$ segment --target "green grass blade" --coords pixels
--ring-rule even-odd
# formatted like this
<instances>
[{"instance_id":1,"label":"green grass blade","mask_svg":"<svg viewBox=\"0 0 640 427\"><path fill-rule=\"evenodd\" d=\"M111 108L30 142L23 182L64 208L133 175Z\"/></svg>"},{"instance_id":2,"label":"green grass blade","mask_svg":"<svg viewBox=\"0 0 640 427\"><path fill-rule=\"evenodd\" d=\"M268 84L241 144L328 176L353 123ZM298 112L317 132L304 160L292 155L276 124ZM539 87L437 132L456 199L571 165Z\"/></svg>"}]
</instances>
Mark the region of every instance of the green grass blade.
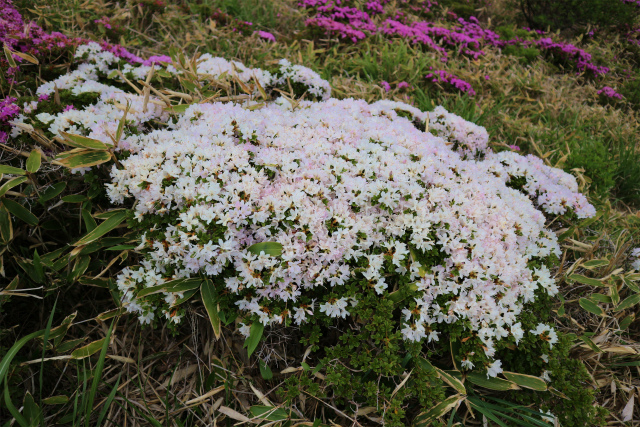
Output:
<instances>
[{"instance_id":1,"label":"green grass blade","mask_svg":"<svg viewBox=\"0 0 640 427\"><path fill-rule=\"evenodd\" d=\"M21 427L30 427L30 425L27 421L23 416L13 404L11 400L7 380L4 383L4 398L5 404L10 413Z\"/></svg>"},{"instance_id":2,"label":"green grass blade","mask_svg":"<svg viewBox=\"0 0 640 427\"><path fill-rule=\"evenodd\" d=\"M121 373L116 381L116 382L108 396L100 413L97 420L96 427L99 427L103 425L102 422L115 398L118 388L121 377Z\"/></svg>"},{"instance_id":3,"label":"green grass blade","mask_svg":"<svg viewBox=\"0 0 640 427\"><path fill-rule=\"evenodd\" d=\"M89 420L90 416L93 411L93 405L99 384L100 383L106 357L107 350L109 346L110 338L112 332L114 327L117 319L112 322L112 323L106 335L98 361L92 382L87 404L86 408L85 425L87 427L89 426Z\"/></svg>"},{"instance_id":4,"label":"green grass blade","mask_svg":"<svg viewBox=\"0 0 640 427\"><path fill-rule=\"evenodd\" d=\"M39 385L40 383L39 389L40 393L39 394L39 403L42 408L43 383L44 361L46 348L52 325L54 315L57 304L57 298L56 298L44 332L43 341L42 359L40 372L39 379Z\"/></svg>"}]
</instances>

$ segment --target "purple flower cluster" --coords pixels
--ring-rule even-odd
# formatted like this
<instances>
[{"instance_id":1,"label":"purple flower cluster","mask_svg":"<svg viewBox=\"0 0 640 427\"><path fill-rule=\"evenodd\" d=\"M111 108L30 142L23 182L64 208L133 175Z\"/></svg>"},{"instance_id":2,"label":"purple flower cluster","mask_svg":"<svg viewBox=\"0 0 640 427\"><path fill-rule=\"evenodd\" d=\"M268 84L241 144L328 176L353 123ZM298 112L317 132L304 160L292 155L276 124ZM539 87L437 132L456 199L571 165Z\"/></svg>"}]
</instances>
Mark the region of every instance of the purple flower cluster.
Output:
<instances>
[{"instance_id":1,"label":"purple flower cluster","mask_svg":"<svg viewBox=\"0 0 640 427\"><path fill-rule=\"evenodd\" d=\"M96 20L93 22L102 25L104 28L109 29L113 29L115 25L117 28L117 24L113 24L113 26L109 17L104 16L100 19Z\"/></svg>"},{"instance_id":2,"label":"purple flower cluster","mask_svg":"<svg viewBox=\"0 0 640 427\"><path fill-rule=\"evenodd\" d=\"M623 96L615 91L614 89L608 86L605 86L596 93L607 98L609 98L621 100L623 99Z\"/></svg>"},{"instance_id":3,"label":"purple flower cluster","mask_svg":"<svg viewBox=\"0 0 640 427\"><path fill-rule=\"evenodd\" d=\"M17 99L12 97L8 97L0 101L0 127L8 126L8 123L13 117L19 113L20 109L15 103ZM0 143L5 143L8 137L8 133L4 131L0 130Z\"/></svg>"},{"instance_id":4,"label":"purple flower cluster","mask_svg":"<svg viewBox=\"0 0 640 427\"><path fill-rule=\"evenodd\" d=\"M474 96L476 93L472 87L469 83L450 73L444 70L440 70L429 73L425 77L433 82L438 83L444 83L453 86L461 92Z\"/></svg>"},{"instance_id":5,"label":"purple flower cluster","mask_svg":"<svg viewBox=\"0 0 640 427\"><path fill-rule=\"evenodd\" d=\"M536 41L536 46L541 49L558 56L562 59L573 63L579 71L590 73L595 76L607 74L610 70L608 67L595 65L591 62L592 56L585 51L571 44L554 42L551 38L543 38Z\"/></svg>"},{"instance_id":6,"label":"purple flower cluster","mask_svg":"<svg viewBox=\"0 0 640 427\"><path fill-rule=\"evenodd\" d=\"M525 47L535 47L546 53L573 65L578 71L589 73L595 76L607 74L609 68L594 64L590 54L572 44L553 41L550 37L533 40L524 40L518 37L510 40L504 40L496 32L483 28L478 20L473 16L467 20L455 17L452 25L444 26L425 21L410 21L402 10L396 10L385 13L382 2L374 0L366 3L363 10L348 5L351 1L329 0L301 0L299 6L308 10L314 15L306 21L306 26L316 28L328 35L350 40L355 43L375 34L381 34L391 37L398 37L426 46L440 54L443 62L447 61L448 55L455 52L476 59L485 54L482 47L489 46L501 49L508 45L519 45ZM541 36L545 32L535 31L535 36ZM432 7L434 3L429 2L427 9Z\"/></svg>"},{"instance_id":7,"label":"purple flower cluster","mask_svg":"<svg viewBox=\"0 0 640 427\"><path fill-rule=\"evenodd\" d=\"M260 30L253 33L258 35L258 37L271 42L276 42L275 36L272 33L265 31Z\"/></svg>"}]
</instances>

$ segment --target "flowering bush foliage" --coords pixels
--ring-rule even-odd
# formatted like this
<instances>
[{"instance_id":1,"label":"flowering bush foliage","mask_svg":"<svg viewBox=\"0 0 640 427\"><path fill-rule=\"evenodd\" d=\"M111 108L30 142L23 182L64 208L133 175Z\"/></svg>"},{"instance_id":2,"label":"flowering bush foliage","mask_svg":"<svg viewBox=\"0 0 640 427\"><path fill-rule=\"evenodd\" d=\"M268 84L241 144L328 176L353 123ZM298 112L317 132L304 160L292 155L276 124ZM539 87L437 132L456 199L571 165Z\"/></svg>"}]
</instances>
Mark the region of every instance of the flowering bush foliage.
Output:
<instances>
[{"instance_id":1,"label":"flowering bush foliage","mask_svg":"<svg viewBox=\"0 0 640 427\"><path fill-rule=\"evenodd\" d=\"M126 74L141 79L152 73L151 65L131 64L95 43L77 47L78 68L38 87L37 94L44 99L63 89L75 96L92 94L94 102L56 113L40 112L38 103L24 106L12 132L15 138L28 126L41 126L54 137L68 131L113 146L126 104L127 122L115 148L120 162L112 167L107 192L114 204L135 200L130 227L140 231L141 265L124 268L117 280L123 303L145 323L179 322L185 313L181 305L196 290L171 286L187 279L212 280L222 313L238 313L244 320L239 331L249 335L250 325L303 325L349 318L367 291L382 301L393 301L401 313L397 328L406 342L437 342L452 324L477 336L459 357L464 369L484 369L492 377L502 371L496 350L518 343L528 334L541 337L551 349L557 340L553 327L522 323L518 315L541 294L552 296L558 292L549 269L551 260L561 253L554 234L545 227L545 215L573 214L583 219L594 214L572 176L544 165L539 159L510 152L495 153L489 148L487 131L439 107L428 113L399 102L330 99L330 86L312 71L283 60L275 73L203 54L195 69L203 81L233 76L242 82L257 81L267 89L287 81L301 85L320 102L279 99L262 106L253 101L245 105L215 102L190 105L174 122L158 98L120 90ZM176 77L184 72L163 60L154 60L157 72ZM125 75L114 73L120 65Z\"/></svg>"}]
</instances>

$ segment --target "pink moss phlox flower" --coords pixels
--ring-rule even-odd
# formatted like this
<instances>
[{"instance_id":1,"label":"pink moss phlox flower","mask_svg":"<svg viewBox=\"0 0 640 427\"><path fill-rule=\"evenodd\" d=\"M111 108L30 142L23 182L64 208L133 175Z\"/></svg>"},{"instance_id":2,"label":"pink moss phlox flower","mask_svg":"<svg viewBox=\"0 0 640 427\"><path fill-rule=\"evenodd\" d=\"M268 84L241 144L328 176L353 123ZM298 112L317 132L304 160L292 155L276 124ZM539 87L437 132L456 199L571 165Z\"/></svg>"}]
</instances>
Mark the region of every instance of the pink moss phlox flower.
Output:
<instances>
[{"instance_id":1,"label":"pink moss phlox flower","mask_svg":"<svg viewBox=\"0 0 640 427\"><path fill-rule=\"evenodd\" d=\"M258 31L257 31L253 34L256 34L261 38L268 41L273 42L275 43L276 41L275 37L272 33L265 31L260 30Z\"/></svg>"},{"instance_id":2,"label":"pink moss phlox flower","mask_svg":"<svg viewBox=\"0 0 640 427\"><path fill-rule=\"evenodd\" d=\"M389 92L391 89L391 88L390 84L386 81L382 81L381 80L380 85L385 91L385 92Z\"/></svg>"},{"instance_id":3,"label":"pink moss phlox flower","mask_svg":"<svg viewBox=\"0 0 640 427\"><path fill-rule=\"evenodd\" d=\"M605 97L617 99L622 100L623 96L619 93L618 93L612 88L608 86L604 86L602 89L598 90L597 94Z\"/></svg>"},{"instance_id":4,"label":"pink moss phlox flower","mask_svg":"<svg viewBox=\"0 0 640 427\"><path fill-rule=\"evenodd\" d=\"M477 93L475 91L469 83L450 73L444 70L439 70L428 74L425 77L433 82L440 83L446 83L458 89L460 92L469 94L469 95L473 96Z\"/></svg>"},{"instance_id":5,"label":"pink moss phlox flower","mask_svg":"<svg viewBox=\"0 0 640 427\"><path fill-rule=\"evenodd\" d=\"M164 55L159 55L161 56L152 56L142 62L142 64L148 66L156 64L171 63L172 63L172 59L168 56Z\"/></svg>"}]
</instances>

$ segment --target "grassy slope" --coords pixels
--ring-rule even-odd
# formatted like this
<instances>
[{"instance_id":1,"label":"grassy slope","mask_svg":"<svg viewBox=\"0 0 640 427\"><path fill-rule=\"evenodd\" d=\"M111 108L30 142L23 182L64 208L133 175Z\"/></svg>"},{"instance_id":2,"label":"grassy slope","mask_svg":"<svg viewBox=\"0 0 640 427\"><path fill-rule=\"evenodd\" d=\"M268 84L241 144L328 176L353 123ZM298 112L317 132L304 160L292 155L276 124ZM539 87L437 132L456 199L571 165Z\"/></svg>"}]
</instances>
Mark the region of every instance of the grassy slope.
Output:
<instances>
[{"instance_id":1,"label":"grassy slope","mask_svg":"<svg viewBox=\"0 0 640 427\"><path fill-rule=\"evenodd\" d=\"M376 38L354 45L319 39L311 40L302 23L304 16L293 1L186 0L170 6L161 14L148 14L135 3L69 0L16 1L26 16L36 20L47 30L94 39L106 37L93 22L107 12L123 29L111 38L140 55L163 54L174 45L191 54L197 51L237 59L249 65L260 66L283 57L317 70L333 84L335 97L386 98L412 102L424 110L441 104L451 111L486 127L496 145L518 144L524 152L539 155L551 165L572 170L585 190L604 216L587 227L578 228L564 243L563 263L557 277L563 282L564 315L556 318L557 327L580 336L591 336L599 348L592 348L577 339L574 353L586 363L599 391L599 403L611 410L610 421L615 424L638 383L638 367L617 365L634 360L640 350L638 325L634 323L622 333L618 324L635 310L615 313L606 305L608 316L600 317L581 309L578 300L602 289L562 281L577 261L608 257L609 263L589 273L582 266L572 271L603 278L626 263L627 248L640 246L640 217L637 208L640 197L640 157L638 143L638 112L627 105L601 106L596 91L605 85L616 87L623 85L622 73L610 73L604 82L592 82L571 73L560 73L558 67L540 59L524 66L514 57L492 50L476 61L454 56L445 66L431 53L401 40L391 43ZM150 414L163 424L175 418L176 402L195 398L201 385L211 387L227 383L227 390L213 396L214 406L223 404L218 398L226 394L225 404L243 412L251 403L277 401L269 386L243 358L233 337L214 344L206 322L193 318L193 336L176 341L162 330L141 332L135 321L120 325L116 335L118 354L137 363L107 363L103 377L112 384L121 371L129 383L121 390L130 403L114 406L110 415L116 419L126 411L144 425L143 414ZM271 31L279 41L273 44L217 26L207 18L216 5L240 19L253 22L255 28ZM472 84L478 94L473 98L448 93L424 81L430 67L447 69ZM622 54L621 45L615 41L589 45L588 51L618 70L633 68L628 56ZM481 18L508 21L511 13L497 4L494 9L481 12ZM407 81L412 88L386 92L378 85L383 79L395 87L398 82ZM105 303L84 301L80 308L81 312L98 314ZM87 327L74 333L79 336L105 334L99 327ZM201 377L202 365L214 366L212 375ZM315 405L320 415L323 404L309 400L304 405ZM61 389L74 387L64 380ZM267 395L261 399L253 387Z\"/></svg>"}]
</instances>

